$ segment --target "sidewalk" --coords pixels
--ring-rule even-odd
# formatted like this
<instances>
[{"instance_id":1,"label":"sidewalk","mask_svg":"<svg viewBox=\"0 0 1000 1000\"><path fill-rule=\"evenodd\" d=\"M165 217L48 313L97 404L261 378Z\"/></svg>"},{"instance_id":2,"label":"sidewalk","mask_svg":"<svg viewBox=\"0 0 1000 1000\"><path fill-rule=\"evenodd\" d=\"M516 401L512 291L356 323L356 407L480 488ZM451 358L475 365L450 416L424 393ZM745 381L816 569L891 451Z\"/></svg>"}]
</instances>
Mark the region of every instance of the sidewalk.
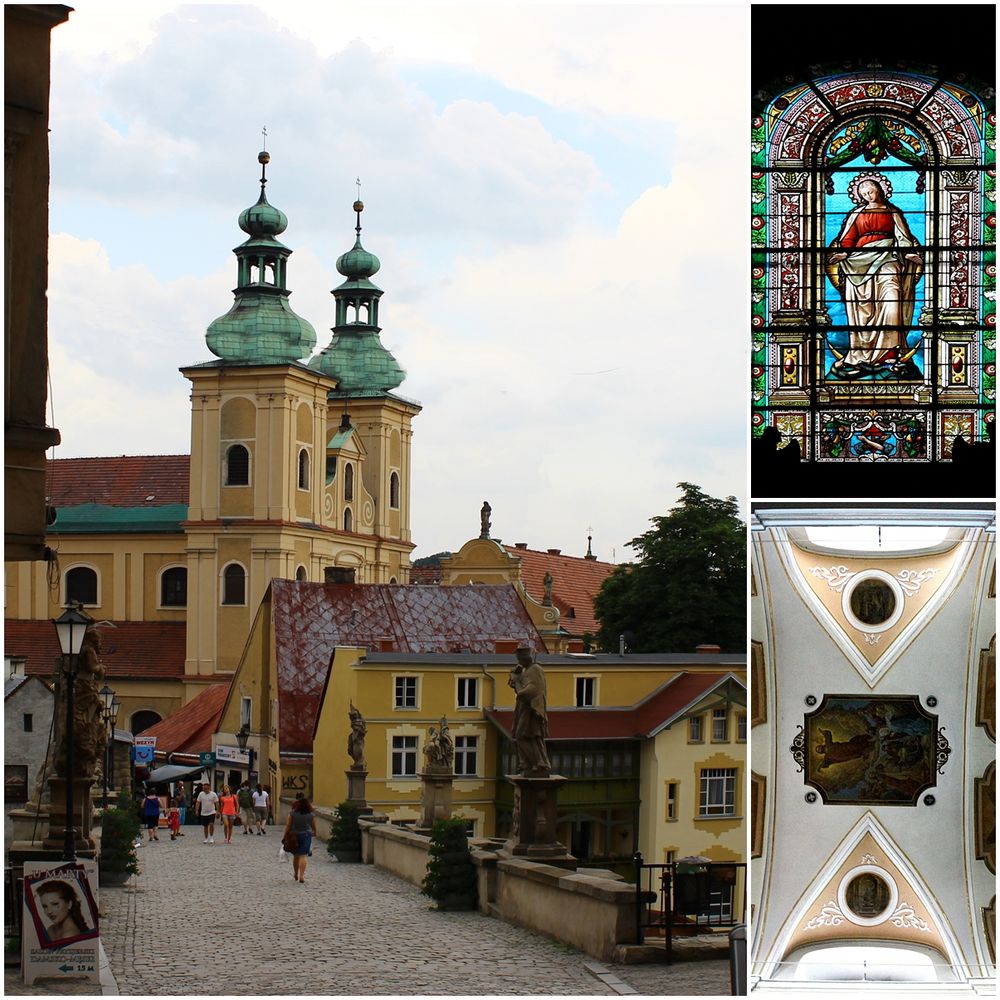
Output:
<instances>
[{"instance_id":1,"label":"sidewalk","mask_svg":"<svg viewBox=\"0 0 1000 1000\"><path fill-rule=\"evenodd\" d=\"M215 845L204 845L198 827L185 827L185 838L144 844L139 853L142 872L125 887L101 890L102 938L118 992L122 995L600 995L724 995L728 990L728 965L722 961L621 967L597 962L581 952L478 913L441 913L412 885L365 864L339 864L329 859L321 842L316 842L303 885L292 880L290 861L278 861L278 827L263 837L235 834L229 846L217 831ZM29 991L8 973L4 992L15 995L95 995L101 990L76 983L39 983Z\"/></svg>"}]
</instances>

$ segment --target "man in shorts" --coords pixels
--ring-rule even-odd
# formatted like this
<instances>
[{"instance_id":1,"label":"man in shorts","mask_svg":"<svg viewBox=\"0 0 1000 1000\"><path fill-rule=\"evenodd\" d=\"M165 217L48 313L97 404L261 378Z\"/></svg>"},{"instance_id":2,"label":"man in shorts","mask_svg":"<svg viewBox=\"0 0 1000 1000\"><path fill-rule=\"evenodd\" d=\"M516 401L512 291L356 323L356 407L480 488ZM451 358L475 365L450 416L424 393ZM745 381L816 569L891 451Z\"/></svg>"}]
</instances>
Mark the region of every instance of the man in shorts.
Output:
<instances>
[{"instance_id":1,"label":"man in shorts","mask_svg":"<svg viewBox=\"0 0 1000 1000\"><path fill-rule=\"evenodd\" d=\"M266 834L265 826L267 818L268 802L268 794L259 783L255 791L252 796L252 799L258 835Z\"/></svg>"},{"instance_id":2,"label":"man in shorts","mask_svg":"<svg viewBox=\"0 0 1000 1000\"><path fill-rule=\"evenodd\" d=\"M255 821L255 814L249 781L244 781L241 785L237 792L237 799L239 807L241 825L243 829L243 834L246 835L253 833L252 828Z\"/></svg>"},{"instance_id":3,"label":"man in shorts","mask_svg":"<svg viewBox=\"0 0 1000 1000\"><path fill-rule=\"evenodd\" d=\"M218 795L212 791L208 782L204 782L201 791L196 800L196 806L204 831L204 844L214 844L214 823L219 804Z\"/></svg>"}]
</instances>

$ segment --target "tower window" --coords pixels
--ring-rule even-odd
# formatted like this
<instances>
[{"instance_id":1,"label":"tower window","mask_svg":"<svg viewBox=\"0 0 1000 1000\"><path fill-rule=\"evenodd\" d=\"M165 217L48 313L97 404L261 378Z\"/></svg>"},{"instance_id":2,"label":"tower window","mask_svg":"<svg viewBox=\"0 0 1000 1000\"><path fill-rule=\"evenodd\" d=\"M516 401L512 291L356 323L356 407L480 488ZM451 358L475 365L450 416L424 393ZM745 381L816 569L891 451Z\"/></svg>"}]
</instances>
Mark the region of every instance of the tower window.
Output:
<instances>
[{"instance_id":1,"label":"tower window","mask_svg":"<svg viewBox=\"0 0 1000 1000\"><path fill-rule=\"evenodd\" d=\"M162 607L185 607L187 594L187 571L185 567L172 567L162 571L160 587L160 603Z\"/></svg>"},{"instance_id":2,"label":"tower window","mask_svg":"<svg viewBox=\"0 0 1000 1000\"><path fill-rule=\"evenodd\" d=\"M97 573L93 568L80 566L68 570L65 577L65 605L72 605L78 603L90 606L98 606L98 580Z\"/></svg>"},{"instance_id":3,"label":"tower window","mask_svg":"<svg viewBox=\"0 0 1000 1000\"><path fill-rule=\"evenodd\" d=\"M330 485L335 480L337 469L337 457L328 455L326 458L326 467L325 469L326 485Z\"/></svg>"},{"instance_id":4,"label":"tower window","mask_svg":"<svg viewBox=\"0 0 1000 1000\"><path fill-rule=\"evenodd\" d=\"M244 568L237 563L232 563L225 567L223 575L223 588L222 605L246 605L246 574Z\"/></svg>"},{"instance_id":5,"label":"tower window","mask_svg":"<svg viewBox=\"0 0 1000 1000\"><path fill-rule=\"evenodd\" d=\"M301 490L309 490L309 455L306 449L302 449L299 453L298 460L298 488Z\"/></svg>"},{"instance_id":6,"label":"tower window","mask_svg":"<svg viewBox=\"0 0 1000 1000\"><path fill-rule=\"evenodd\" d=\"M353 520L351 508L347 508L344 512L344 531L349 532L353 531Z\"/></svg>"},{"instance_id":7,"label":"tower window","mask_svg":"<svg viewBox=\"0 0 1000 1000\"><path fill-rule=\"evenodd\" d=\"M344 478L344 497L345 501L350 502L354 500L354 468L351 463L347 463L345 467Z\"/></svg>"},{"instance_id":8,"label":"tower window","mask_svg":"<svg viewBox=\"0 0 1000 1000\"><path fill-rule=\"evenodd\" d=\"M400 491L399 476L396 472L392 472L390 479L390 507L394 509L398 509L400 505Z\"/></svg>"},{"instance_id":9,"label":"tower window","mask_svg":"<svg viewBox=\"0 0 1000 1000\"><path fill-rule=\"evenodd\" d=\"M226 459L226 467L225 486L242 486L249 485L249 451L245 446L237 444L230 447L227 452Z\"/></svg>"},{"instance_id":10,"label":"tower window","mask_svg":"<svg viewBox=\"0 0 1000 1000\"><path fill-rule=\"evenodd\" d=\"M306 569L303 565L299 565L296 570L295 575L295 579L299 582L306 582L308 578Z\"/></svg>"}]
</instances>

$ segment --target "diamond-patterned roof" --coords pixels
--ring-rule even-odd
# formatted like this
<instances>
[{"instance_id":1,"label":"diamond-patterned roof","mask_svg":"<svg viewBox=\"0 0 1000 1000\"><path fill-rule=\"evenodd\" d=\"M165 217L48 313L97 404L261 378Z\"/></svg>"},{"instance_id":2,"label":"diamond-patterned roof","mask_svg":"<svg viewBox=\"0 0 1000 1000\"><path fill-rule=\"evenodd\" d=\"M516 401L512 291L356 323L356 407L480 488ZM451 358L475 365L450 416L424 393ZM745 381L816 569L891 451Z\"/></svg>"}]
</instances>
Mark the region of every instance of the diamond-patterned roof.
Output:
<instances>
[{"instance_id":1,"label":"diamond-patterned roof","mask_svg":"<svg viewBox=\"0 0 1000 1000\"><path fill-rule=\"evenodd\" d=\"M113 627L101 627L102 649L101 660L107 678L124 677L131 679L170 679L183 677L186 652L186 624L182 622L113 622ZM51 621L6 619L4 623L4 653L8 656L22 656L26 658L25 674L46 677L53 676L55 662L60 653L57 635Z\"/></svg>"},{"instance_id":2,"label":"diamond-patterned roof","mask_svg":"<svg viewBox=\"0 0 1000 1000\"><path fill-rule=\"evenodd\" d=\"M547 571L553 578L553 604L560 610L560 626L572 636L582 636L587 632L596 635L600 627L594 615L593 602L603 582L615 569L614 564L558 553L504 545L504 549L511 555L520 559L522 581L528 594L539 603L544 598L544 578Z\"/></svg>"},{"instance_id":3,"label":"diamond-patterned roof","mask_svg":"<svg viewBox=\"0 0 1000 1000\"><path fill-rule=\"evenodd\" d=\"M323 584L274 579L271 584L273 629L280 700L280 744L283 751L310 752L314 725L334 646L351 645L403 652L495 652L497 643L514 640L543 654L545 646L512 585L431 586Z\"/></svg>"}]
</instances>

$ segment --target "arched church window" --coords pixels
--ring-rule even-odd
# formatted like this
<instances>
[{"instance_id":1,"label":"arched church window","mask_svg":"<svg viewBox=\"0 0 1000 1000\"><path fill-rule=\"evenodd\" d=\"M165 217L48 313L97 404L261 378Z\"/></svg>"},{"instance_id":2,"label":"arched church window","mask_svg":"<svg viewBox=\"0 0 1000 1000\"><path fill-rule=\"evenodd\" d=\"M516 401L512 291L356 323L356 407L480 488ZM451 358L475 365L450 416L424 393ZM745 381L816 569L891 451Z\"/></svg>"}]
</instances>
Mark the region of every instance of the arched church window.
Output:
<instances>
[{"instance_id":1,"label":"arched church window","mask_svg":"<svg viewBox=\"0 0 1000 1000\"><path fill-rule=\"evenodd\" d=\"M305 566L299 565L295 572L295 580L298 582L306 582L308 579L307 572Z\"/></svg>"},{"instance_id":2,"label":"arched church window","mask_svg":"<svg viewBox=\"0 0 1000 1000\"><path fill-rule=\"evenodd\" d=\"M352 463L346 463L344 473L344 497L345 501L350 502L354 500L354 468Z\"/></svg>"},{"instance_id":3,"label":"arched church window","mask_svg":"<svg viewBox=\"0 0 1000 1000\"><path fill-rule=\"evenodd\" d=\"M390 478L390 507L394 509L398 509L400 505L400 485L399 476L396 472L392 472Z\"/></svg>"},{"instance_id":4,"label":"arched church window","mask_svg":"<svg viewBox=\"0 0 1000 1000\"><path fill-rule=\"evenodd\" d=\"M98 592L98 576L96 570L90 567L78 566L69 569L65 575L64 605L70 606L78 603L87 606L95 606L99 605Z\"/></svg>"},{"instance_id":5,"label":"arched church window","mask_svg":"<svg viewBox=\"0 0 1000 1000\"><path fill-rule=\"evenodd\" d=\"M187 568L175 566L165 569L161 575L160 582L160 601L161 607L185 607L187 599Z\"/></svg>"},{"instance_id":6,"label":"arched church window","mask_svg":"<svg viewBox=\"0 0 1000 1000\"><path fill-rule=\"evenodd\" d=\"M246 605L246 573L243 567L237 563L231 563L223 570L223 582L222 605Z\"/></svg>"},{"instance_id":7,"label":"arched church window","mask_svg":"<svg viewBox=\"0 0 1000 1000\"><path fill-rule=\"evenodd\" d=\"M298 456L298 488L302 490L309 490L309 457L307 449L301 449Z\"/></svg>"},{"instance_id":8,"label":"arched church window","mask_svg":"<svg viewBox=\"0 0 1000 1000\"><path fill-rule=\"evenodd\" d=\"M245 446L238 444L230 446L226 454L226 465L225 486L238 486L249 485L249 451Z\"/></svg>"},{"instance_id":9,"label":"arched church window","mask_svg":"<svg viewBox=\"0 0 1000 1000\"><path fill-rule=\"evenodd\" d=\"M347 508L344 512L343 523L344 521L344 531L349 532L353 531L353 518L351 509Z\"/></svg>"},{"instance_id":10,"label":"arched church window","mask_svg":"<svg viewBox=\"0 0 1000 1000\"><path fill-rule=\"evenodd\" d=\"M813 79L785 82L758 97L752 128L752 425L756 437L772 426L812 462L950 462L958 437L967 443L985 441L995 413L995 110L984 89L966 80L882 67L825 73L817 67Z\"/></svg>"},{"instance_id":11,"label":"arched church window","mask_svg":"<svg viewBox=\"0 0 1000 1000\"><path fill-rule=\"evenodd\" d=\"M130 729L133 735L137 735L163 720L157 712L149 710L137 711L131 716Z\"/></svg>"}]
</instances>

